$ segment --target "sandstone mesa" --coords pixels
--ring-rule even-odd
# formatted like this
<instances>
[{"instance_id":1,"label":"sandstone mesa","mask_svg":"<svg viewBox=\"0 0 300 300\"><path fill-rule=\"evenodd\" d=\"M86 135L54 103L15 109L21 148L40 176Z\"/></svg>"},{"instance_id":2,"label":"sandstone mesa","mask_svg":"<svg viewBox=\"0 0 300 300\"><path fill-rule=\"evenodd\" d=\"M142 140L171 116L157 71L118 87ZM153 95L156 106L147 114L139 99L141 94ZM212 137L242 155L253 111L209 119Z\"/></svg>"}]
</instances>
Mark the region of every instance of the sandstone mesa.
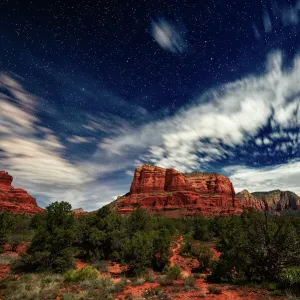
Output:
<instances>
[{"instance_id":1,"label":"sandstone mesa","mask_svg":"<svg viewBox=\"0 0 300 300\"><path fill-rule=\"evenodd\" d=\"M138 207L154 214L159 214L171 217L190 216L200 214L206 216L227 216L235 214L240 214L244 208L252 208L257 210L278 211L289 209L300 210L300 197L293 192L276 190L268 192L257 192L251 193L245 190L236 194L233 186L228 177L220 174L214 173L193 172L184 174L172 168L166 169L148 164L136 168L133 180L130 188L130 192L125 195L120 197L109 205L121 215L128 215ZM13 179L6 171L0 171L0 211L8 211L14 213L31 215L45 210L37 206L36 199L31 196L24 190L19 188L15 189L11 184ZM72 210L76 217L89 214L81 208Z\"/></svg>"},{"instance_id":2,"label":"sandstone mesa","mask_svg":"<svg viewBox=\"0 0 300 300\"><path fill-rule=\"evenodd\" d=\"M144 165L136 168L134 176L129 193L122 197L120 197L114 202L113 206L119 214L124 215L128 214L137 207L144 209L151 213L157 213L172 217L189 216L197 214L201 214L205 216L225 216L233 214L241 214L243 207L252 207L263 211L264 207L262 201L251 198L236 197L233 185L226 176L215 173L206 173L196 172L185 174L181 173L174 169L166 169L148 164Z\"/></svg>"}]
</instances>

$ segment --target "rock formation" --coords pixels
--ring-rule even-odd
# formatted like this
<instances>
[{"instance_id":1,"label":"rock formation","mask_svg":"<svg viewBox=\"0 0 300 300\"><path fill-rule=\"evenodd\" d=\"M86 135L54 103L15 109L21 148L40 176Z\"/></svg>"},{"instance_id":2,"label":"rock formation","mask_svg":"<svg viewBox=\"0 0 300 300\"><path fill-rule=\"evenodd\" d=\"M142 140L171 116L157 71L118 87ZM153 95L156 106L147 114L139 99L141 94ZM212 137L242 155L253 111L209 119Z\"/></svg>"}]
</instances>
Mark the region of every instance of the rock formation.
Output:
<instances>
[{"instance_id":1,"label":"rock formation","mask_svg":"<svg viewBox=\"0 0 300 300\"><path fill-rule=\"evenodd\" d=\"M24 190L19 188L15 189L11 184L12 184L13 177L8 174L8 173L4 171L0 171L0 211L8 211L14 213L21 214L25 213L26 214L32 215L38 212L45 211L36 204L36 199L31 196Z\"/></svg>"},{"instance_id":2,"label":"rock formation","mask_svg":"<svg viewBox=\"0 0 300 300\"><path fill-rule=\"evenodd\" d=\"M246 190L243 190L243 191L236 194L236 198L235 203L236 206L242 208L250 207L254 208L258 210L264 210L265 208L265 204L261 199L257 199L257 198L253 196L254 195L250 193Z\"/></svg>"},{"instance_id":3,"label":"rock formation","mask_svg":"<svg viewBox=\"0 0 300 300\"><path fill-rule=\"evenodd\" d=\"M75 209L72 209L72 211L74 214L76 218L80 216L87 215L92 213L94 212L87 212L82 209L84 208L79 208Z\"/></svg>"},{"instance_id":4,"label":"rock formation","mask_svg":"<svg viewBox=\"0 0 300 300\"><path fill-rule=\"evenodd\" d=\"M179 172L174 169L166 169L146 164L141 167L136 168L134 176L129 193L124 196L118 198L113 204L118 213L122 215L129 214L134 208L139 207L153 213L158 213L173 217L177 217L183 215L191 215L200 214L208 216L215 215L221 215L240 214L243 207L252 207L262 209L258 204L258 200L253 203L250 198L248 201L240 201L235 199L235 192L232 184L227 177L216 173L204 173L196 172L185 174Z\"/></svg>"},{"instance_id":5,"label":"rock formation","mask_svg":"<svg viewBox=\"0 0 300 300\"><path fill-rule=\"evenodd\" d=\"M300 209L300 197L294 193L289 191L288 191L272 190L274 191L264 192L255 192L251 194L255 197L255 198L264 202L266 210L270 210L268 211L274 210L281 211L285 209L292 209L296 210Z\"/></svg>"}]
</instances>

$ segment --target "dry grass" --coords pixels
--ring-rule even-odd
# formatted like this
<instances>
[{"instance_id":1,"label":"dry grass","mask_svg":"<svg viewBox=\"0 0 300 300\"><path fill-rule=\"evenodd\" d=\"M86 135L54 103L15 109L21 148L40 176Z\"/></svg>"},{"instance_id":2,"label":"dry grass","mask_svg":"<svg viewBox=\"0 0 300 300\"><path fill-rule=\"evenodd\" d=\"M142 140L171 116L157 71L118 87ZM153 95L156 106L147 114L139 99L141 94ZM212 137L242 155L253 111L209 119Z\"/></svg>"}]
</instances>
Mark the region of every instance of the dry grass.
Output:
<instances>
[{"instance_id":1,"label":"dry grass","mask_svg":"<svg viewBox=\"0 0 300 300\"><path fill-rule=\"evenodd\" d=\"M0 265L4 266L11 265L17 258L11 255L7 254L0 254Z\"/></svg>"}]
</instances>

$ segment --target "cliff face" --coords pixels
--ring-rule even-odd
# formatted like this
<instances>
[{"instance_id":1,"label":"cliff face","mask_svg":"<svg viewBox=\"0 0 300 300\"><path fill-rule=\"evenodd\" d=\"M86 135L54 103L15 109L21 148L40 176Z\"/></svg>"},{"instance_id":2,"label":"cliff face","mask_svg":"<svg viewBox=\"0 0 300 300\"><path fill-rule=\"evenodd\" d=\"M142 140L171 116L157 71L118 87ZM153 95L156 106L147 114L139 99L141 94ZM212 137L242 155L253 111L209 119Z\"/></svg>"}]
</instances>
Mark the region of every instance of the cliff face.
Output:
<instances>
[{"instance_id":1,"label":"cliff face","mask_svg":"<svg viewBox=\"0 0 300 300\"><path fill-rule=\"evenodd\" d=\"M237 214L241 212L243 207L257 207L256 203L252 204L250 200L242 205L239 202L235 203L235 192L232 184L228 178L222 175L214 173L203 173L197 172L186 174L181 173L173 169L166 169L146 164L141 167L136 168L130 191L126 196L120 197L115 201L114 206L118 213L123 215L131 213L134 208L139 207L153 213L163 214L168 216L177 217L181 215L189 215L202 214L207 216L216 215L224 215Z\"/></svg>"},{"instance_id":2,"label":"cliff face","mask_svg":"<svg viewBox=\"0 0 300 300\"><path fill-rule=\"evenodd\" d=\"M40 212L45 211L36 204L36 199L31 196L24 190L19 188L15 189L11 184L13 179L8 173L4 171L0 171L0 211L8 211L14 213L21 214L25 213L31 215Z\"/></svg>"},{"instance_id":3,"label":"cliff face","mask_svg":"<svg viewBox=\"0 0 300 300\"><path fill-rule=\"evenodd\" d=\"M243 190L243 191L236 194L236 199L235 203L237 207L243 208L248 207L252 207L258 210L265 210L265 203L260 199L258 199L246 190Z\"/></svg>"},{"instance_id":4,"label":"cliff face","mask_svg":"<svg viewBox=\"0 0 300 300\"><path fill-rule=\"evenodd\" d=\"M295 210L300 209L300 197L294 193L289 191L285 191L275 190L274 191L266 192L255 192L251 194L257 199L263 201L267 210L275 210L280 211L286 209L293 209Z\"/></svg>"}]
</instances>

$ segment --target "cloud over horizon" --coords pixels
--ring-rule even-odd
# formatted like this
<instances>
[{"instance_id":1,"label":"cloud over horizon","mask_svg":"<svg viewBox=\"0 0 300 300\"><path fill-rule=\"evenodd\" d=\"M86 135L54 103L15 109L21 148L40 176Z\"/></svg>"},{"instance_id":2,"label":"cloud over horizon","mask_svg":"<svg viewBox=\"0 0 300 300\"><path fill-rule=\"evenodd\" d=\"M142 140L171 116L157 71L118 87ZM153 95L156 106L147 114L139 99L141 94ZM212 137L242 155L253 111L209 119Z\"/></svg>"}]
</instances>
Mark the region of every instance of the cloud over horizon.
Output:
<instances>
[{"instance_id":1,"label":"cloud over horizon","mask_svg":"<svg viewBox=\"0 0 300 300\"><path fill-rule=\"evenodd\" d=\"M127 192L135 165L149 162L164 167L173 167L183 172L198 170L215 170L225 173L231 178L237 190L247 189L251 191L280 188L300 193L297 183L300 179L299 167L300 151L299 146L300 106L300 57L295 57L290 68L285 68L283 53L278 51L270 54L267 60L265 73L251 75L215 88L203 94L194 102L182 107L174 115L152 120L148 113L145 124L133 126L128 120L112 115L108 117L89 113L77 119L75 125L84 128L85 132L93 134L85 136L74 133L62 135L46 126L41 115L46 114L49 107L45 106L42 99L28 92L23 85L24 79L4 74L0 74L0 166L13 175L15 184L38 196L38 201L44 205L52 201L67 200L74 206L93 210ZM92 147L87 156L80 157L81 152L79 147ZM255 164L259 159L269 161L269 165L261 166ZM145 115L145 110L140 106L141 114ZM75 157L72 151L74 146L77 152ZM286 159L287 154L295 160Z\"/></svg>"}]
</instances>

